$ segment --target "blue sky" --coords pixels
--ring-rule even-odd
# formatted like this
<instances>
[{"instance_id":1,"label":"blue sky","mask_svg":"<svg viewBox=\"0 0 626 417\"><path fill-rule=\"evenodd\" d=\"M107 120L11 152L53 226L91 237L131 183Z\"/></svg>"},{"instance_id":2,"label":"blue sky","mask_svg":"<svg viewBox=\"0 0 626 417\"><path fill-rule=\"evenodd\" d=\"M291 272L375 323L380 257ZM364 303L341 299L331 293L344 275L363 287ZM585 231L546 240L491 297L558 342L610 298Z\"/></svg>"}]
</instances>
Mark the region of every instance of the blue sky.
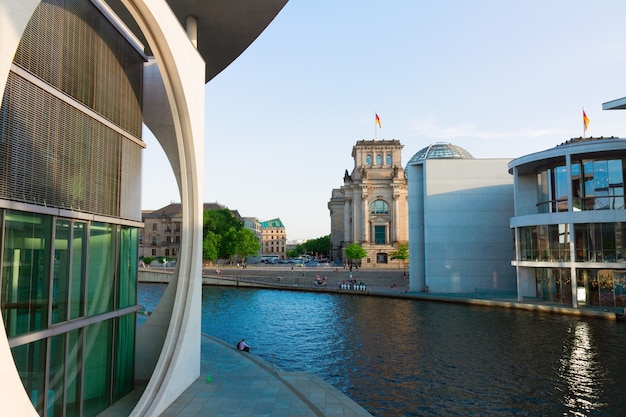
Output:
<instances>
[{"instance_id":1,"label":"blue sky","mask_svg":"<svg viewBox=\"0 0 626 417\"><path fill-rule=\"evenodd\" d=\"M358 139L397 139L404 145L402 160L404 166L414 153L433 142L449 142L462 147L478 158L514 158L553 147L566 140L583 135L582 107L590 119L587 136L626 136L626 111L602 111L602 103L626 96L626 2L619 0L582 1L578 0L476 1L448 0L439 2L351 0L291 0L257 40L234 62L206 86L204 202L220 202L242 215L267 220L279 217L286 227L288 240L317 238L331 232L327 205L333 188L342 187L344 170L353 170L352 148ZM143 209L157 209L179 199L175 181L157 141L145 133ZM374 113L381 117L382 128L375 132Z\"/></svg>"}]
</instances>

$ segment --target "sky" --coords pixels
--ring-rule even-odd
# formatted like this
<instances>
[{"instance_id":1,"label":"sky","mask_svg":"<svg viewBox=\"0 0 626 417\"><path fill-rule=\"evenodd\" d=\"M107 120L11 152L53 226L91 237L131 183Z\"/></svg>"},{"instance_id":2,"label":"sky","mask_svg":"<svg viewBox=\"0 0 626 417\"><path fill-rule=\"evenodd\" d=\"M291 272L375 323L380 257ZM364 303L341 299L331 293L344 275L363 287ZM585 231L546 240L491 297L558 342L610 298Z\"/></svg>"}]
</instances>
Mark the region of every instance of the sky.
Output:
<instances>
[{"instance_id":1,"label":"sky","mask_svg":"<svg viewBox=\"0 0 626 417\"><path fill-rule=\"evenodd\" d=\"M626 96L626 0L527 0L523 1L475 0L416 1L412 0L290 0L266 30L228 67L206 85L204 178L204 201L220 203L246 217L255 217L262 221L279 218L285 226L288 241L314 239L330 233L329 203L333 189L342 187L344 171L355 168L351 150L358 140L399 140L403 146L402 167L419 150L435 142L448 142L468 150L475 158L514 158L549 149L571 138L583 136L615 136L626 138L626 111L602 111L602 103ZM146 131L144 135L142 209L157 209L180 200L176 182L158 142ZM583 109L591 121L585 135L583 125ZM376 129L375 114L379 115L383 128Z\"/></svg>"}]
</instances>

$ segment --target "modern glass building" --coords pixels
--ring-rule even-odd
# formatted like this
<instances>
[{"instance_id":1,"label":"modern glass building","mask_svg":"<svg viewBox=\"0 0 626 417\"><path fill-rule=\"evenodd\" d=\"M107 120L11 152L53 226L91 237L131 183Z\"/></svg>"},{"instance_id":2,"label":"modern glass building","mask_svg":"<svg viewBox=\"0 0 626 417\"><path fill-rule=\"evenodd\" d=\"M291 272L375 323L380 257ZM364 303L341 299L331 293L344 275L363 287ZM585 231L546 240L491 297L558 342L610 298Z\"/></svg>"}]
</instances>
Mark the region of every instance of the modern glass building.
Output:
<instances>
[{"instance_id":1,"label":"modern glass building","mask_svg":"<svg viewBox=\"0 0 626 417\"><path fill-rule=\"evenodd\" d=\"M515 214L510 223L515 235L515 258L512 264L517 268L518 297L530 296L575 307L596 306L611 309L626 306L626 215L624 195L624 181L626 166L626 139L611 138L574 138L551 149L522 157L509 162L509 172L514 176L515 192Z\"/></svg>"},{"instance_id":2,"label":"modern glass building","mask_svg":"<svg viewBox=\"0 0 626 417\"><path fill-rule=\"evenodd\" d=\"M200 375L200 338L202 195L205 84L227 66L265 29L287 0L219 1L201 4L195 0L0 0L0 203L0 313L4 329L0 334L0 416L96 416L133 390L133 416L157 416ZM140 328L136 329L138 238L141 226L141 177L142 131L145 124L164 148L179 186L182 210L180 225L180 251L174 275L157 309Z\"/></svg>"},{"instance_id":3,"label":"modern glass building","mask_svg":"<svg viewBox=\"0 0 626 417\"><path fill-rule=\"evenodd\" d=\"M17 49L0 108L0 252L2 256L0 306L4 325L17 369L33 405L40 415L69 416L94 415L133 389L137 265L141 164L142 140L141 96L144 55L91 2L42 2L30 19Z\"/></svg>"}]
</instances>

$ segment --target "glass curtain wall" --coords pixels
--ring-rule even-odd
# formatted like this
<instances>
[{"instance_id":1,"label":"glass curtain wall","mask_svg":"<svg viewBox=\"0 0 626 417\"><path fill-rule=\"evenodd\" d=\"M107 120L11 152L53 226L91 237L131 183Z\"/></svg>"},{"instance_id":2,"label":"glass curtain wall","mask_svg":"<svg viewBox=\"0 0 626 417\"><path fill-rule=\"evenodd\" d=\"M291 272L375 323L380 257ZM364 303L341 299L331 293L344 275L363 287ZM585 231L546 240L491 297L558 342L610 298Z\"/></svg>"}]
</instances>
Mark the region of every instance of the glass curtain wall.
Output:
<instances>
[{"instance_id":1,"label":"glass curtain wall","mask_svg":"<svg viewBox=\"0 0 626 417\"><path fill-rule=\"evenodd\" d=\"M624 179L626 167L625 159L620 156L614 158L598 159L587 159L571 161L571 178L573 193L573 211L588 210L621 210L625 209L624 192ZM567 167L562 165L547 167L537 173L537 213L561 212L567 210L568 182Z\"/></svg>"},{"instance_id":2,"label":"glass curtain wall","mask_svg":"<svg viewBox=\"0 0 626 417\"><path fill-rule=\"evenodd\" d=\"M567 166L563 165L559 165L551 168L547 168L542 170L537 173L537 209L538 213L565 212L569 211L568 202L569 189L568 184L568 175ZM574 168L571 175L575 176Z\"/></svg>"},{"instance_id":3,"label":"glass curtain wall","mask_svg":"<svg viewBox=\"0 0 626 417\"><path fill-rule=\"evenodd\" d=\"M537 261L570 261L570 240L569 225L565 224L557 224L555 225L543 225L526 227L520 228L520 248L522 260Z\"/></svg>"},{"instance_id":4,"label":"glass curtain wall","mask_svg":"<svg viewBox=\"0 0 626 417\"><path fill-rule=\"evenodd\" d=\"M39 414L43 416L94 416L133 389L134 348L135 342L135 316L137 296L138 232L134 227L56 217L40 214L6 210L0 212L3 224L1 237L3 262L1 271L0 306L15 363L27 392ZM109 314L106 318L98 319L103 313Z\"/></svg>"},{"instance_id":5,"label":"glass curtain wall","mask_svg":"<svg viewBox=\"0 0 626 417\"><path fill-rule=\"evenodd\" d=\"M626 260L626 228L626 223L617 222L619 223L601 223L575 224L576 244L576 262L625 262Z\"/></svg>"}]
</instances>

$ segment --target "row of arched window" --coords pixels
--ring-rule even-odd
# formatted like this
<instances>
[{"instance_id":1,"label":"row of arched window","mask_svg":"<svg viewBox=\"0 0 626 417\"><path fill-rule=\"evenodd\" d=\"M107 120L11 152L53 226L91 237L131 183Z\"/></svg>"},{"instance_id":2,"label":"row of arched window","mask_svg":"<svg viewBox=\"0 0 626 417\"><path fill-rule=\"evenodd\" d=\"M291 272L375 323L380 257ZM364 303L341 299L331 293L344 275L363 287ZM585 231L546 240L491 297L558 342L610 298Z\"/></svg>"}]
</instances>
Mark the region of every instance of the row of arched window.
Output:
<instances>
[{"instance_id":1,"label":"row of arched window","mask_svg":"<svg viewBox=\"0 0 626 417\"><path fill-rule=\"evenodd\" d=\"M392 163L392 155L389 153L385 155L385 165L391 165ZM382 154L376 154L375 157L376 162L375 165L382 165L382 158L383 158ZM372 165L372 158L373 158L372 154L367 154L366 157L366 165Z\"/></svg>"}]
</instances>

